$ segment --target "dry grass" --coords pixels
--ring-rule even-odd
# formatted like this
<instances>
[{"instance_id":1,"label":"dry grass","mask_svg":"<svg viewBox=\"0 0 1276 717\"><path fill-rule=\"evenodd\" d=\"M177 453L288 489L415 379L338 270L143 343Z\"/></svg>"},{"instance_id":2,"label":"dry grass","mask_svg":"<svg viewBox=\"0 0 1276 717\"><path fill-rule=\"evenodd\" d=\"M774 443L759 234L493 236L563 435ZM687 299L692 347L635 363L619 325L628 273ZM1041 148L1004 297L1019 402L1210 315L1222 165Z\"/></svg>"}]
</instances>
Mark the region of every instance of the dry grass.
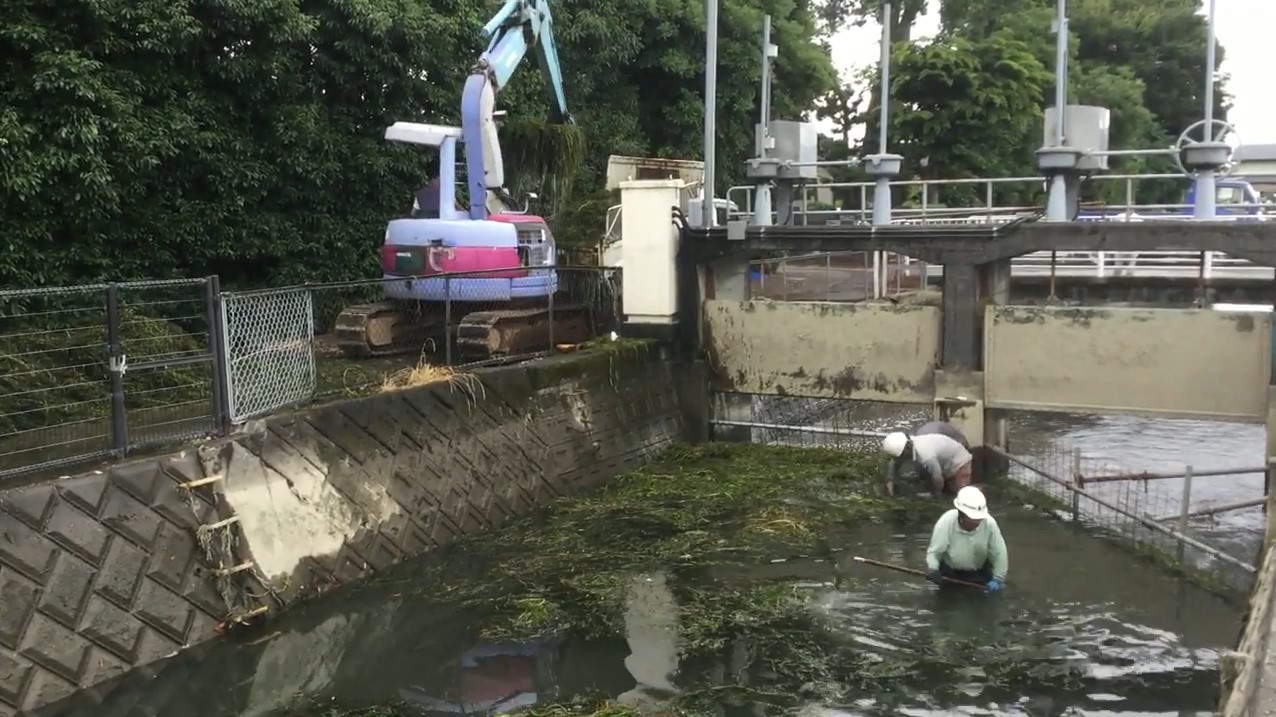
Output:
<instances>
[{"instance_id":1,"label":"dry grass","mask_svg":"<svg viewBox=\"0 0 1276 717\"><path fill-rule=\"evenodd\" d=\"M452 367L433 364L423 358L414 366L405 368L386 374L379 389L382 393L443 383L462 391L473 401L477 401L485 397L485 389L476 375L466 372L458 372Z\"/></svg>"}]
</instances>

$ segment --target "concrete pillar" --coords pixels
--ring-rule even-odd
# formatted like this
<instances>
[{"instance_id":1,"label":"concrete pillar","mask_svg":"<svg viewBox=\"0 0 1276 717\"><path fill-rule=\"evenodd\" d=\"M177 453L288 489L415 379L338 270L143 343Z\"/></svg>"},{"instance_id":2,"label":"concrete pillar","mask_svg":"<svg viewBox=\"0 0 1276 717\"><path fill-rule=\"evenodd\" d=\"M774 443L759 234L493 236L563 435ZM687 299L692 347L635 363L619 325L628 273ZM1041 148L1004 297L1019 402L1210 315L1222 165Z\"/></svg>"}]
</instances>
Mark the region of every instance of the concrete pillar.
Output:
<instances>
[{"instance_id":1,"label":"concrete pillar","mask_svg":"<svg viewBox=\"0 0 1276 717\"><path fill-rule=\"evenodd\" d=\"M1011 259L1004 259L981 266L982 292L985 299L982 306L995 305L1006 305L1011 303ZM1008 430L1007 421L1004 412L984 408L982 420L983 425L982 446L1001 445L1007 436ZM1009 464L1007 460L986 450L976 451L976 475L983 479L1004 475L1009 468ZM984 323L984 312L980 311L979 323L982 330ZM981 380L980 392L981 400L984 394ZM982 366L982 341L980 350Z\"/></svg>"},{"instance_id":2,"label":"concrete pillar","mask_svg":"<svg viewBox=\"0 0 1276 717\"><path fill-rule=\"evenodd\" d=\"M991 455L986 446L996 444L1005 431L1004 418L986 415L983 364L983 338L984 308L990 304L1005 304L1010 302L1010 260L1004 260L985 264L949 263L944 266L942 301L943 312L941 369L935 373L934 419L948 421L966 435L975 458L975 477L981 480L1004 469L1004 460Z\"/></svg>"},{"instance_id":3,"label":"concrete pillar","mask_svg":"<svg viewBox=\"0 0 1276 717\"><path fill-rule=\"evenodd\" d=\"M738 301L749 301L748 255L738 254L716 260L708 268L709 277L705 298ZM712 399L713 418L744 422L752 421L752 396L743 394L717 394ZM712 431L713 440L735 442L752 442L752 429L745 427L713 426Z\"/></svg>"}]
</instances>

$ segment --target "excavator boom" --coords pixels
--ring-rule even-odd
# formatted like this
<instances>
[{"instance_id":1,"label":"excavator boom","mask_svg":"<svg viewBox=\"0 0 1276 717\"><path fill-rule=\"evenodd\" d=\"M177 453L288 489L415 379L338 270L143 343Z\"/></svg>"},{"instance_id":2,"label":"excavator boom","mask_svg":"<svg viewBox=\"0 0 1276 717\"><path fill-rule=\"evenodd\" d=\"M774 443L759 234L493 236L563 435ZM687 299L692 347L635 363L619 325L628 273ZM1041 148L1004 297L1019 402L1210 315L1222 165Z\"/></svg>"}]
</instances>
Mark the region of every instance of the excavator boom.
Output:
<instances>
[{"instance_id":1,"label":"excavator boom","mask_svg":"<svg viewBox=\"0 0 1276 717\"><path fill-rule=\"evenodd\" d=\"M572 121L566 102L557 50L553 34L553 24L549 0L507 0L501 9L483 28L483 35L489 39L489 45L477 62L464 88L462 100L462 130L465 147L470 219L488 219L487 193L504 187L504 165L494 114L496 94L504 88L529 49L534 48L551 98L551 117L557 123L568 123Z\"/></svg>"}]
</instances>

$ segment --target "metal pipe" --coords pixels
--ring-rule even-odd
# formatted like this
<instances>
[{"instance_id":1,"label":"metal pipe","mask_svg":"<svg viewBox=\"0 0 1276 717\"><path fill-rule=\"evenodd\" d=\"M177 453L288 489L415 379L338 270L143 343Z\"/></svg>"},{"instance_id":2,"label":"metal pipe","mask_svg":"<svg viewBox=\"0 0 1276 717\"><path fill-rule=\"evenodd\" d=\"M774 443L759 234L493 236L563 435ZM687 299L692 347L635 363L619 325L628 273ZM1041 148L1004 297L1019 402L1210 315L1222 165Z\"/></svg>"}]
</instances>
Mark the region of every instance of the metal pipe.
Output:
<instances>
[{"instance_id":1,"label":"metal pipe","mask_svg":"<svg viewBox=\"0 0 1276 717\"><path fill-rule=\"evenodd\" d=\"M881 23L882 27L879 66L880 83L879 96L879 138L878 155L887 155L890 90L889 86L892 4L886 1L882 6ZM875 180L873 212L873 225L891 225L892 203L890 176L878 175ZM875 260L874 269L879 270L878 264ZM881 296L875 289L875 297Z\"/></svg>"},{"instance_id":2,"label":"metal pipe","mask_svg":"<svg viewBox=\"0 0 1276 717\"><path fill-rule=\"evenodd\" d=\"M993 446L987 446L989 450L1026 469L1071 491L1078 492L1098 505L1137 522L1152 530L1184 543L1217 559L1251 573L1256 572L1256 568L1215 548L1159 524L1149 517L1136 515L1121 508L1045 471L1038 467L1020 458Z\"/></svg>"},{"instance_id":3,"label":"metal pipe","mask_svg":"<svg viewBox=\"0 0 1276 717\"><path fill-rule=\"evenodd\" d=\"M876 432L812 426L796 426L792 425L743 421L721 420L716 419L709 422L713 425L718 426L743 427L776 430L786 430L827 435L840 435L867 438L882 438L886 436L886 432Z\"/></svg>"},{"instance_id":4,"label":"metal pipe","mask_svg":"<svg viewBox=\"0 0 1276 717\"><path fill-rule=\"evenodd\" d=\"M890 54L892 6L890 2L885 2L882 7L882 26L880 56L879 64L880 72L879 143L878 154L887 154L889 107Z\"/></svg>"},{"instance_id":5,"label":"metal pipe","mask_svg":"<svg viewBox=\"0 0 1276 717\"><path fill-rule=\"evenodd\" d=\"M1126 156L1148 156L1171 155L1179 151L1175 148L1164 148L1162 149L1138 149L1118 150L1096 151L1088 151L1088 155L1095 156L1119 157Z\"/></svg>"},{"instance_id":6,"label":"metal pipe","mask_svg":"<svg viewBox=\"0 0 1276 717\"><path fill-rule=\"evenodd\" d=\"M1203 508L1188 512L1186 516L1193 517L1202 517L1215 515L1226 512L1256 507L1260 507L1266 502L1266 498L1259 498L1236 502ZM1182 515L1167 515L1154 518L1157 522L1164 522L1179 519Z\"/></svg>"},{"instance_id":7,"label":"metal pipe","mask_svg":"<svg viewBox=\"0 0 1276 717\"><path fill-rule=\"evenodd\" d=\"M703 200L702 205L703 225L706 229L715 226L715 210L714 201L716 149L716 100L718 37L718 0L706 0L706 38L704 120L704 151Z\"/></svg>"},{"instance_id":8,"label":"metal pipe","mask_svg":"<svg viewBox=\"0 0 1276 717\"><path fill-rule=\"evenodd\" d=\"M1207 24L1206 73L1204 93L1204 142L1211 142L1213 137L1212 127L1214 104L1214 90L1216 67L1216 0L1210 0Z\"/></svg>"},{"instance_id":9,"label":"metal pipe","mask_svg":"<svg viewBox=\"0 0 1276 717\"><path fill-rule=\"evenodd\" d=\"M1064 146L1066 136L1065 127L1065 110L1067 99L1067 50L1068 40L1066 8L1066 0L1057 0L1056 8L1055 104L1057 115L1055 133L1055 146Z\"/></svg>"},{"instance_id":10,"label":"metal pipe","mask_svg":"<svg viewBox=\"0 0 1276 717\"><path fill-rule=\"evenodd\" d=\"M757 156L762 159L767 159L767 141L769 137L771 68L770 55L771 16L767 13L764 17L761 53L761 87L760 130L757 134L756 145ZM756 208L751 215L754 225L771 225L773 212L772 201L772 185L768 180L756 185ZM805 187L802 194L805 198Z\"/></svg>"},{"instance_id":11,"label":"metal pipe","mask_svg":"<svg viewBox=\"0 0 1276 717\"><path fill-rule=\"evenodd\" d=\"M1216 32L1215 28L1216 12L1216 0L1210 0L1207 24L1206 70L1204 100L1204 143L1211 143L1214 136L1212 131L1214 82L1216 69ZM1216 213L1216 177L1215 168L1202 168L1197 173L1195 179L1195 201L1193 215L1195 219L1213 220Z\"/></svg>"},{"instance_id":12,"label":"metal pipe","mask_svg":"<svg viewBox=\"0 0 1276 717\"><path fill-rule=\"evenodd\" d=\"M1187 474L1183 472L1175 473L1161 473L1142 472L1138 473L1101 475L1097 476L1082 476L1082 484L1139 480L1146 481L1150 480L1177 479L1185 478ZM1205 470L1195 470L1190 474L1194 477L1241 475L1255 473L1262 473L1267 469L1263 467L1244 467L1242 468L1228 468Z\"/></svg>"},{"instance_id":13,"label":"metal pipe","mask_svg":"<svg viewBox=\"0 0 1276 717\"><path fill-rule=\"evenodd\" d=\"M771 98L770 86L771 80L771 64L770 57L771 35L771 14L764 15L763 26L762 49L761 60L762 64L761 111L761 120L764 130L769 126ZM759 157L766 157L766 146L764 141L759 148Z\"/></svg>"}]
</instances>

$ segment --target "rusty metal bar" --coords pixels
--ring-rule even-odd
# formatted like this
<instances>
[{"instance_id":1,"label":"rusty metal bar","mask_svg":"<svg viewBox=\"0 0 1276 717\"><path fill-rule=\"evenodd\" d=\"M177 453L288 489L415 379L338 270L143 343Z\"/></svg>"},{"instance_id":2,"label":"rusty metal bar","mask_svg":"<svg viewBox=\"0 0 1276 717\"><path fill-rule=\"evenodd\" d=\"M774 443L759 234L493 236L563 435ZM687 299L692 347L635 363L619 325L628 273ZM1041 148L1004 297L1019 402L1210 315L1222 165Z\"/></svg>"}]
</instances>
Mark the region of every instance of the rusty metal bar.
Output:
<instances>
[{"instance_id":1,"label":"rusty metal bar","mask_svg":"<svg viewBox=\"0 0 1276 717\"><path fill-rule=\"evenodd\" d=\"M1232 511L1255 507L1261 507L1266 501L1265 497L1235 502L1216 506L1212 506L1191 511L1186 514L1189 517L1204 517ZM1178 519L1180 515L1168 515L1152 518L1159 522L1165 522Z\"/></svg>"},{"instance_id":2,"label":"rusty metal bar","mask_svg":"<svg viewBox=\"0 0 1276 717\"><path fill-rule=\"evenodd\" d=\"M884 432L861 431L857 430L811 426L797 426L785 424L780 424L744 421L720 420L711 420L710 425L721 426L759 428L773 430L783 430L830 435L839 435L868 438L883 438L888 434Z\"/></svg>"},{"instance_id":3,"label":"rusty metal bar","mask_svg":"<svg viewBox=\"0 0 1276 717\"><path fill-rule=\"evenodd\" d=\"M1081 476L1081 484L1129 481L1143 481L1186 478L1186 473L1159 473L1141 472L1137 473L1091 476ZM1194 471L1190 474L1195 478L1213 476L1239 475L1265 472L1266 467L1246 467L1244 468L1231 468Z\"/></svg>"},{"instance_id":4,"label":"rusty metal bar","mask_svg":"<svg viewBox=\"0 0 1276 717\"><path fill-rule=\"evenodd\" d=\"M1107 509L1141 524L1153 531L1160 533L1196 549L1216 559L1251 573L1256 573L1256 567L1248 564L1222 551L1160 524L1150 517L1133 514L1111 503L1085 491L1081 488L997 447L987 446L990 451L1069 490L1080 494L1097 504Z\"/></svg>"}]
</instances>

